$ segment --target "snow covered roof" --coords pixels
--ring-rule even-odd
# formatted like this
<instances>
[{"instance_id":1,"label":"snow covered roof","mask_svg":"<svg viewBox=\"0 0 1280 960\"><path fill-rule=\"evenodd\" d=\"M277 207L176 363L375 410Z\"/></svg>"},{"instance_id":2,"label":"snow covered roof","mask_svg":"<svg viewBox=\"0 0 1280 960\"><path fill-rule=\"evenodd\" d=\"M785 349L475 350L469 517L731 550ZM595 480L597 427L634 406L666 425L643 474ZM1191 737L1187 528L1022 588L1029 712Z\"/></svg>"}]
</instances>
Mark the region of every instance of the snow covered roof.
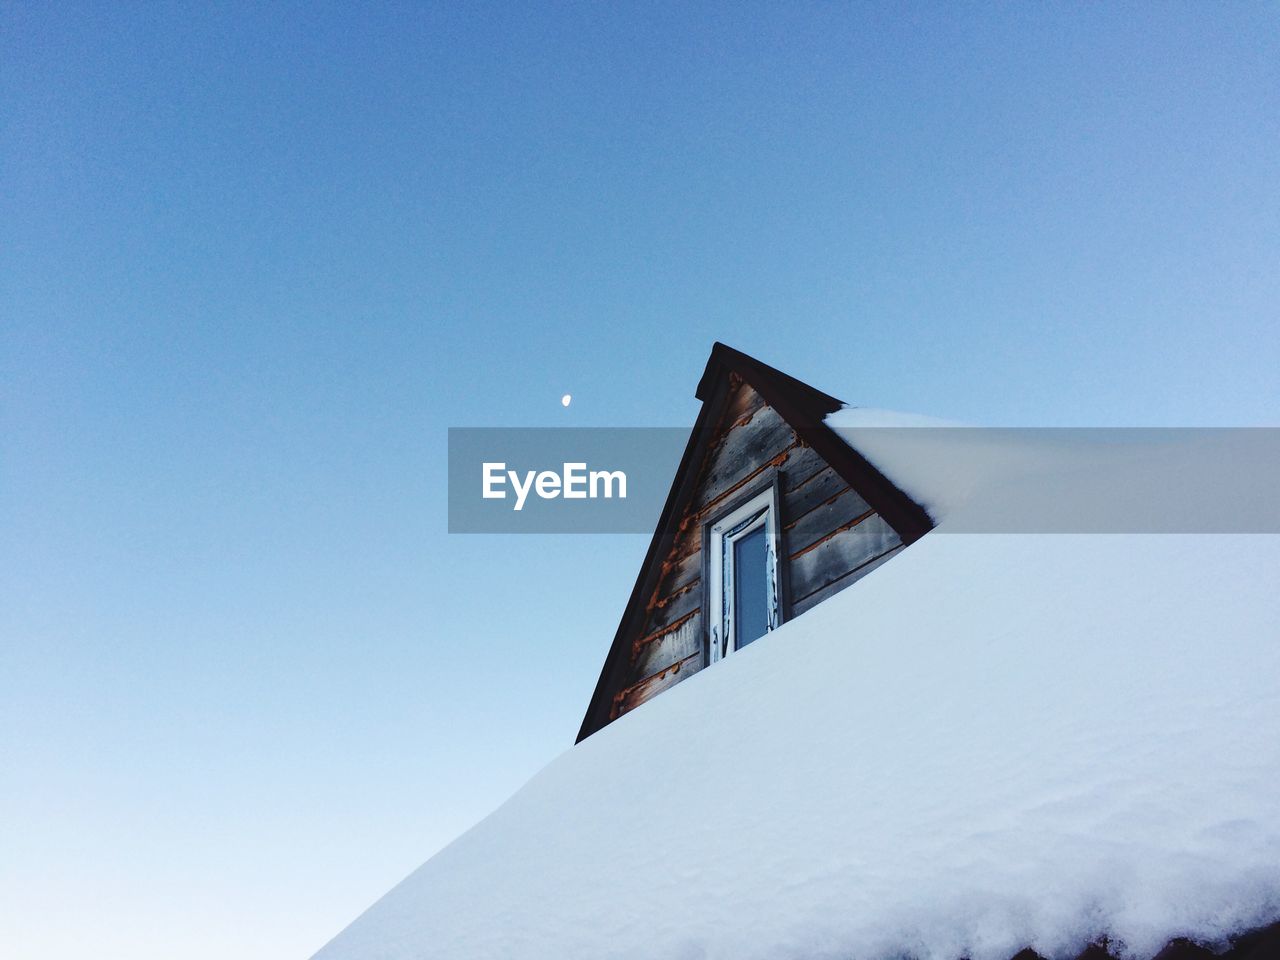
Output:
<instances>
[{"instance_id":1,"label":"snow covered roof","mask_svg":"<svg viewBox=\"0 0 1280 960\"><path fill-rule=\"evenodd\" d=\"M987 473L972 470L967 495L912 470L913 452L865 434L866 414L840 412L829 422L933 514L940 527L868 577L736 655L689 679L559 756L498 810L414 872L320 951L323 960L450 958L761 960L902 957L1005 960L1027 946L1048 957L1071 956L1104 934L1116 951L1149 958L1175 935L1210 941L1280 919L1280 537L1264 535L946 535L946 528L981 498ZM1001 484L1009 484L1015 451L1002 458ZM1026 483L1044 489L1041 468Z\"/></svg>"}]
</instances>

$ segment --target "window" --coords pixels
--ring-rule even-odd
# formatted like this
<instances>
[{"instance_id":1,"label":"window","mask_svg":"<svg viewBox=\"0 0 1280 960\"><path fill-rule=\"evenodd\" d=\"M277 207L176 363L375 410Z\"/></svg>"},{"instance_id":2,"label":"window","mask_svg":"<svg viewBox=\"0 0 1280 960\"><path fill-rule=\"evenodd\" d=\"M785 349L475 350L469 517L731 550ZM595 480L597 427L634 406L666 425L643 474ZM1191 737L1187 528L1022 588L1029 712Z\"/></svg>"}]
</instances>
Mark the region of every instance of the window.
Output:
<instances>
[{"instance_id":1,"label":"window","mask_svg":"<svg viewBox=\"0 0 1280 960\"><path fill-rule=\"evenodd\" d=\"M771 486L708 526L705 541L708 552L708 599L710 662L714 662L754 641L776 627L781 622L778 579L776 510L774 491Z\"/></svg>"}]
</instances>

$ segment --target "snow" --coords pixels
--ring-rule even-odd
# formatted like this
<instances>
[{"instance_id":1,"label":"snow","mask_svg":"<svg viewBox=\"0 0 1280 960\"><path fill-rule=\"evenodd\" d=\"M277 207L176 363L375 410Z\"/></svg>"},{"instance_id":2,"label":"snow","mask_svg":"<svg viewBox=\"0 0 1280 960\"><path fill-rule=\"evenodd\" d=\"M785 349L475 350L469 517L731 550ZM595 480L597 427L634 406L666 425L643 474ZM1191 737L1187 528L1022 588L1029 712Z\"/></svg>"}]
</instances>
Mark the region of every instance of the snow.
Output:
<instances>
[{"instance_id":1,"label":"snow","mask_svg":"<svg viewBox=\"0 0 1280 960\"><path fill-rule=\"evenodd\" d=\"M930 512L943 532L1089 533L1280 533L1280 498L1275 497L1275 478L1280 475L1280 430L1269 428L1202 428L998 429L973 427L919 416L847 407L827 419L831 426Z\"/></svg>"},{"instance_id":2,"label":"snow","mask_svg":"<svg viewBox=\"0 0 1280 960\"><path fill-rule=\"evenodd\" d=\"M498 810L414 872L319 952L321 960L460 958L695 960L864 960L908 956L940 960L1006 960L1027 945L1050 957L1068 957L1104 933L1126 955L1149 958L1173 935L1213 941L1280 917L1280 537L1263 535L933 535L752 647L679 684L557 758ZM962 491L911 471L918 460L901 438L864 454L924 502L945 530L996 478L975 465ZM1007 470L1022 462L1044 489L1043 458L1007 449L995 459ZM868 428L867 414L840 413L831 422L849 437Z\"/></svg>"}]
</instances>

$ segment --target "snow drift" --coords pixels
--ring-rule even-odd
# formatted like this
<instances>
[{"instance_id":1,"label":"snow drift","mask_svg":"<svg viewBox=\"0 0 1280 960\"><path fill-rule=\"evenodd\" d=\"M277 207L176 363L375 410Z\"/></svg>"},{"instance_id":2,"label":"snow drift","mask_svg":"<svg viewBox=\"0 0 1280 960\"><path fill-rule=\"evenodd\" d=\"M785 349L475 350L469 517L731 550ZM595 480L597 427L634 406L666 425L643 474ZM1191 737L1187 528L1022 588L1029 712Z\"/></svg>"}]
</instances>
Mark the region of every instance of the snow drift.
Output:
<instances>
[{"instance_id":1,"label":"snow drift","mask_svg":"<svg viewBox=\"0 0 1280 960\"><path fill-rule=\"evenodd\" d=\"M487 818L408 877L318 953L321 960L522 959L535 960L835 960L888 958L1006 960L1027 945L1049 957L1073 955L1105 933L1118 953L1148 958L1174 935L1214 942L1280 916L1280 537L1257 535L929 535L860 582L741 652L680 684L566 752ZM911 456L863 449L882 470L924 502L945 527L969 502L910 474ZM832 424L854 438L865 420L837 413Z\"/></svg>"}]
</instances>

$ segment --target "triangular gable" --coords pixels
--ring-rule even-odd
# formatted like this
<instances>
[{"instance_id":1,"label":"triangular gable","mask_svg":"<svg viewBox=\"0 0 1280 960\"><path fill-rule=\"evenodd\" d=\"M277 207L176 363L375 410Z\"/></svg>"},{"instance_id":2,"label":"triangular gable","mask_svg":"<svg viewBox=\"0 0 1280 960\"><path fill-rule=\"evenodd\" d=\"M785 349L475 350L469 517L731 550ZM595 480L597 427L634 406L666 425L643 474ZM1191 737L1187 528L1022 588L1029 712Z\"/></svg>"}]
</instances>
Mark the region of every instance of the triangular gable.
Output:
<instances>
[{"instance_id":1,"label":"triangular gable","mask_svg":"<svg viewBox=\"0 0 1280 960\"><path fill-rule=\"evenodd\" d=\"M715 344L695 393L702 406L578 734L578 742L605 726L612 719L702 666L706 630L699 616L701 581L700 520L720 502L785 463L789 478L788 497L806 504L808 526L825 521L837 532L864 521L879 558L913 542L933 527L927 513L825 424L824 417L845 405L841 401L721 343ZM825 536L790 559L801 579L818 558L841 545ZM805 595L805 609L827 594L820 590Z\"/></svg>"}]
</instances>

